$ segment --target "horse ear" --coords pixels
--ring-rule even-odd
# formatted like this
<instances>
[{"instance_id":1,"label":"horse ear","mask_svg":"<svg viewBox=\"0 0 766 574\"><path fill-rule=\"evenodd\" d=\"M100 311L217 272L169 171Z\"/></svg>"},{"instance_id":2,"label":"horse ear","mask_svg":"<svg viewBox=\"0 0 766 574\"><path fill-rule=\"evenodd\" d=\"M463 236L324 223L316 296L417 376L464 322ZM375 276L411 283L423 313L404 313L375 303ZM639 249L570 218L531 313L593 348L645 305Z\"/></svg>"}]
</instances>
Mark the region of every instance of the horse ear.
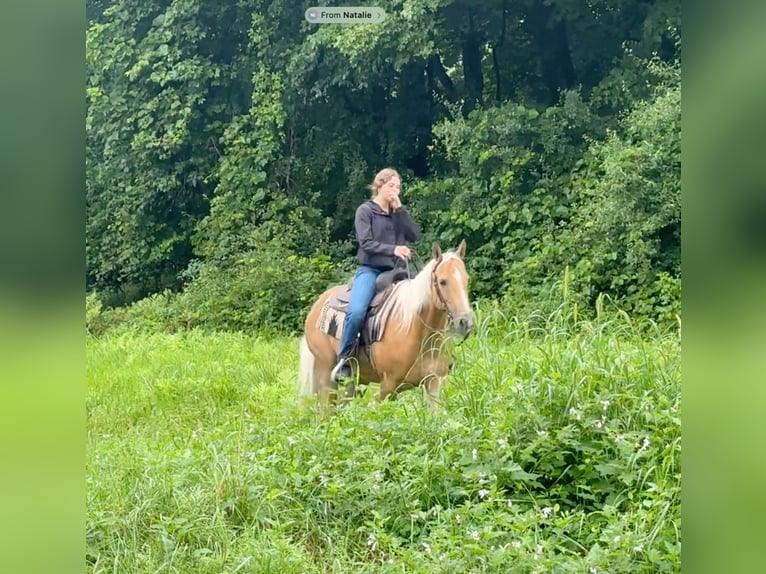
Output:
<instances>
[{"instance_id":1,"label":"horse ear","mask_svg":"<svg viewBox=\"0 0 766 574\"><path fill-rule=\"evenodd\" d=\"M463 239L457 249L456 254L462 259L464 258L466 251L467 245L465 239Z\"/></svg>"},{"instance_id":2,"label":"horse ear","mask_svg":"<svg viewBox=\"0 0 766 574\"><path fill-rule=\"evenodd\" d=\"M441 247L439 243L440 242L434 242L432 248L432 253L433 259L437 259L441 257L442 253Z\"/></svg>"}]
</instances>

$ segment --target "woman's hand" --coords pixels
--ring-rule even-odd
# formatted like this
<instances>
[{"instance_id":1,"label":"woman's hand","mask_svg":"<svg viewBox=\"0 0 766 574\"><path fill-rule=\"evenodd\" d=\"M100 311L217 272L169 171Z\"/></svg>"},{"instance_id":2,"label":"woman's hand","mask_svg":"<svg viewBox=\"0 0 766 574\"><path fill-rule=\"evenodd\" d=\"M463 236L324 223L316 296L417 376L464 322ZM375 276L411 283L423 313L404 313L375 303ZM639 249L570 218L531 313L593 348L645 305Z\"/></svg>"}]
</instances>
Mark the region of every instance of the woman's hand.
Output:
<instances>
[{"instance_id":1,"label":"woman's hand","mask_svg":"<svg viewBox=\"0 0 766 574\"><path fill-rule=\"evenodd\" d=\"M398 195L395 195L389 199L389 211L393 211L403 206L400 199Z\"/></svg>"},{"instance_id":2,"label":"woman's hand","mask_svg":"<svg viewBox=\"0 0 766 574\"><path fill-rule=\"evenodd\" d=\"M395 246L394 254L402 259L407 260L411 259L411 251L408 246L403 245Z\"/></svg>"}]
</instances>

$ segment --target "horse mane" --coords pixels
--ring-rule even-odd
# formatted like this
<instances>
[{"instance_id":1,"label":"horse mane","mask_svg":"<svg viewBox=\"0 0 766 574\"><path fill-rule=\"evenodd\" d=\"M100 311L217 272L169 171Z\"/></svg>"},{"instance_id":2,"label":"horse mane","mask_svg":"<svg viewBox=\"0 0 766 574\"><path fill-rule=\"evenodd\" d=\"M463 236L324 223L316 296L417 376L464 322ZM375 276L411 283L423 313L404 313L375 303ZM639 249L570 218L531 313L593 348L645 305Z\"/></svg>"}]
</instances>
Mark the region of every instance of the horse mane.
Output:
<instances>
[{"instance_id":1,"label":"horse mane","mask_svg":"<svg viewBox=\"0 0 766 574\"><path fill-rule=\"evenodd\" d=\"M391 297L392 313L400 322L399 329L401 333L408 333L413 323L425 306L431 302L431 276L437 261L432 258L413 279L404 279L397 284ZM453 258L458 258L457 254L451 250L442 254L442 261Z\"/></svg>"}]
</instances>

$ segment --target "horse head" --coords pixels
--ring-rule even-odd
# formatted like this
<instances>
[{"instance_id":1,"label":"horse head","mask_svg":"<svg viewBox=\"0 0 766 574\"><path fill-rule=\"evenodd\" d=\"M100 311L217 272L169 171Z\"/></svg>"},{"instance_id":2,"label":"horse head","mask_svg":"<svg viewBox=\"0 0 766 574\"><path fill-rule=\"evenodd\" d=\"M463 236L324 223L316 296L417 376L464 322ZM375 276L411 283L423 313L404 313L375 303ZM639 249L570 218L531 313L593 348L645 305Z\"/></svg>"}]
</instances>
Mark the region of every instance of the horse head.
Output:
<instances>
[{"instance_id":1,"label":"horse head","mask_svg":"<svg viewBox=\"0 0 766 574\"><path fill-rule=\"evenodd\" d=\"M431 284L433 303L437 308L446 312L454 331L465 338L474 329L474 318L469 299L469 286L470 278L463 261L466 250L466 243L464 239L455 251L442 252L439 242L434 242L432 249L432 255L434 262L431 273Z\"/></svg>"}]
</instances>

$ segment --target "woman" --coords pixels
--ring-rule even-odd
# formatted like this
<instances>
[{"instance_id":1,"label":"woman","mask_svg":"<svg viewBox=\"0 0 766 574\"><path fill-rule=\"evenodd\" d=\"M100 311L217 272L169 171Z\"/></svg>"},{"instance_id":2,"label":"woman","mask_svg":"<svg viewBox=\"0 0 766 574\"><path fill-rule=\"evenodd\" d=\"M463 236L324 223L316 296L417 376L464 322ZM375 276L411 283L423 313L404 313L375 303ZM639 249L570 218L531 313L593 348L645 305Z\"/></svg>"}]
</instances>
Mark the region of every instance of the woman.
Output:
<instances>
[{"instance_id":1,"label":"woman","mask_svg":"<svg viewBox=\"0 0 766 574\"><path fill-rule=\"evenodd\" d=\"M385 168L376 175L371 186L373 197L358 207L355 216L355 231L358 244L357 261L360 265L355 274L350 297L349 307L345 317L340 345L338 362L331 373L332 379L336 382L353 375L349 359L353 354L357 337L364 323L370 303L376 292L376 279L380 273L394 268L398 262L407 262L411 257L412 253L408 245L416 241L421 232L400 201L401 179L397 171L391 168Z\"/></svg>"}]
</instances>

